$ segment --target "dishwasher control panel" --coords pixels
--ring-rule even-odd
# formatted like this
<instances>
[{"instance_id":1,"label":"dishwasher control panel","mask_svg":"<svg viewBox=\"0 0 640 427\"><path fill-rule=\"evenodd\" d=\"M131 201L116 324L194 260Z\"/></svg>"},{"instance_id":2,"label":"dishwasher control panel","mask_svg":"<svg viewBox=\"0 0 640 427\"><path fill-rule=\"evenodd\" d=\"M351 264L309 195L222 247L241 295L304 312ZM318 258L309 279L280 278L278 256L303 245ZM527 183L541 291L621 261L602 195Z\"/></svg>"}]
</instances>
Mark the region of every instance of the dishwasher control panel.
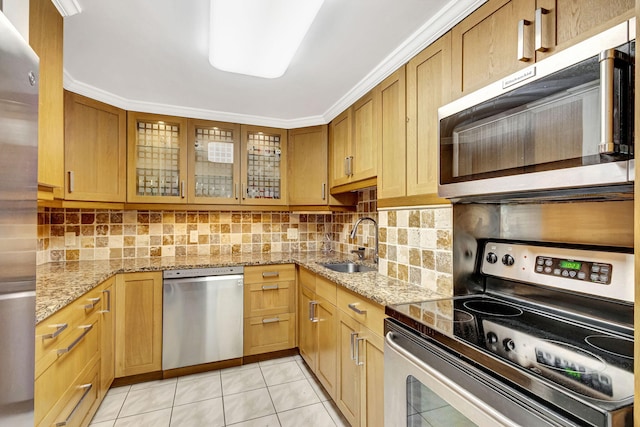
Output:
<instances>
[{"instance_id":1,"label":"dishwasher control panel","mask_svg":"<svg viewBox=\"0 0 640 427\"><path fill-rule=\"evenodd\" d=\"M164 270L162 278L167 279L191 278L200 277L216 276L227 275L236 275L244 273L244 266L232 266L230 267L212 267L188 269Z\"/></svg>"}]
</instances>

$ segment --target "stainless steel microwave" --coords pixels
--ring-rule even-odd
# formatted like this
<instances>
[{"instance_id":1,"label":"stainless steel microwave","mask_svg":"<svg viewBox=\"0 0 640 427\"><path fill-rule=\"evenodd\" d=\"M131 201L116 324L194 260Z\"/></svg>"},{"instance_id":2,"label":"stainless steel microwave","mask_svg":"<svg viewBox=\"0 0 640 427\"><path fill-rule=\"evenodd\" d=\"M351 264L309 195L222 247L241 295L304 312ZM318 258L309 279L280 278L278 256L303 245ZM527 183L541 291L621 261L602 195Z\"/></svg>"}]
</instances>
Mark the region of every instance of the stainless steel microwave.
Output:
<instances>
[{"instance_id":1,"label":"stainless steel microwave","mask_svg":"<svg viewBox=\"0 0 640 427\"><path fill-rule=\"evenodd\" d=\"M623 23L488 86L459 99L439 109L439 196L456 200L480 195L525 194L539 191L560 190L566 193L629 184L633 181L634 165L634 136L633 125L635 40L635 20Z\"/></svg>"}]
</instances>

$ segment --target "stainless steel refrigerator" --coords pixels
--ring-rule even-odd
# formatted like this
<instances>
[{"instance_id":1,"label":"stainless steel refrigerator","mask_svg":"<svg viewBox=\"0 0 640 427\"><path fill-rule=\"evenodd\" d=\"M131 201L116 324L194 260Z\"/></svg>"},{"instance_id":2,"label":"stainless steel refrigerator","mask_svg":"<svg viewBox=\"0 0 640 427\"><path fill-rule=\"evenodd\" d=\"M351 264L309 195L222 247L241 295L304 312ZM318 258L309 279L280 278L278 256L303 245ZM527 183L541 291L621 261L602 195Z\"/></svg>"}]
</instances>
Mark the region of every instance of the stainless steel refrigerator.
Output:
<instances>
[{"instance_id":1,"label":"stainless steel refrigerator","mask_svg":"<svg viewBox=\"0 0 640 427\"><path fill-rule=\"evenodd\" d=\"M33 427L34 350L35 344L35 283L37 227L37 171L38 75L39 61L37 56L4 15L0 11L0 426Z\"/></svg>"}]
</instances>

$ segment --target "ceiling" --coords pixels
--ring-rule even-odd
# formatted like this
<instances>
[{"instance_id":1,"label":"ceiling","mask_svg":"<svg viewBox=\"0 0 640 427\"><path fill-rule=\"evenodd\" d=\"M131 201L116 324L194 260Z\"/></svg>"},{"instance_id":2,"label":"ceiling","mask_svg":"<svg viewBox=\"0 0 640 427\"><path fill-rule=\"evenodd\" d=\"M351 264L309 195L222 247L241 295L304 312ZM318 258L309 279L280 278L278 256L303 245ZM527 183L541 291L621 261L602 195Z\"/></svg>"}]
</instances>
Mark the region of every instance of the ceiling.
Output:
<instances>
[{"instance_id":1,"label":"ceiling","mask_svg":"<svg viewBox=\"0 0 640 427\"><path fill-rule=\"evenodd\" d=\"M66 17L64 23L64 88L128 110L287 128L292 128L327 123L396 69L485 1L478 0L326 0L284 76L276 79L266 79L224 72L213 68L208 62L209 0L78 0L82 13Z\"/></svg>"}]
</instances>

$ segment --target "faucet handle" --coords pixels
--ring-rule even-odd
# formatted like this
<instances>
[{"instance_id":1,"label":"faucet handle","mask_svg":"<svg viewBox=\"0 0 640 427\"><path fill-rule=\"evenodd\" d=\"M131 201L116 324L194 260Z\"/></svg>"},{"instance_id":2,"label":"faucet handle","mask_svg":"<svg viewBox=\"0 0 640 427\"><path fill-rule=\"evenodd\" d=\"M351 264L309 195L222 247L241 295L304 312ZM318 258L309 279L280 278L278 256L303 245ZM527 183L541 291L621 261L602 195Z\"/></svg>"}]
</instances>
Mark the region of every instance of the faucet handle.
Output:
<instances>
[{"instance_id":1,"label":"faucet handle","mask_svg":"<svg viewBox=\"0 0 640 427\"><path fill-rule=\"evenodd\" d=\"M355 250L351 250L351 253L354 253L358 255L358 259L361 260L363 260L365 255L365 248L363 247L359 247L359 248Z\"/></svg>"}]
</instances>

